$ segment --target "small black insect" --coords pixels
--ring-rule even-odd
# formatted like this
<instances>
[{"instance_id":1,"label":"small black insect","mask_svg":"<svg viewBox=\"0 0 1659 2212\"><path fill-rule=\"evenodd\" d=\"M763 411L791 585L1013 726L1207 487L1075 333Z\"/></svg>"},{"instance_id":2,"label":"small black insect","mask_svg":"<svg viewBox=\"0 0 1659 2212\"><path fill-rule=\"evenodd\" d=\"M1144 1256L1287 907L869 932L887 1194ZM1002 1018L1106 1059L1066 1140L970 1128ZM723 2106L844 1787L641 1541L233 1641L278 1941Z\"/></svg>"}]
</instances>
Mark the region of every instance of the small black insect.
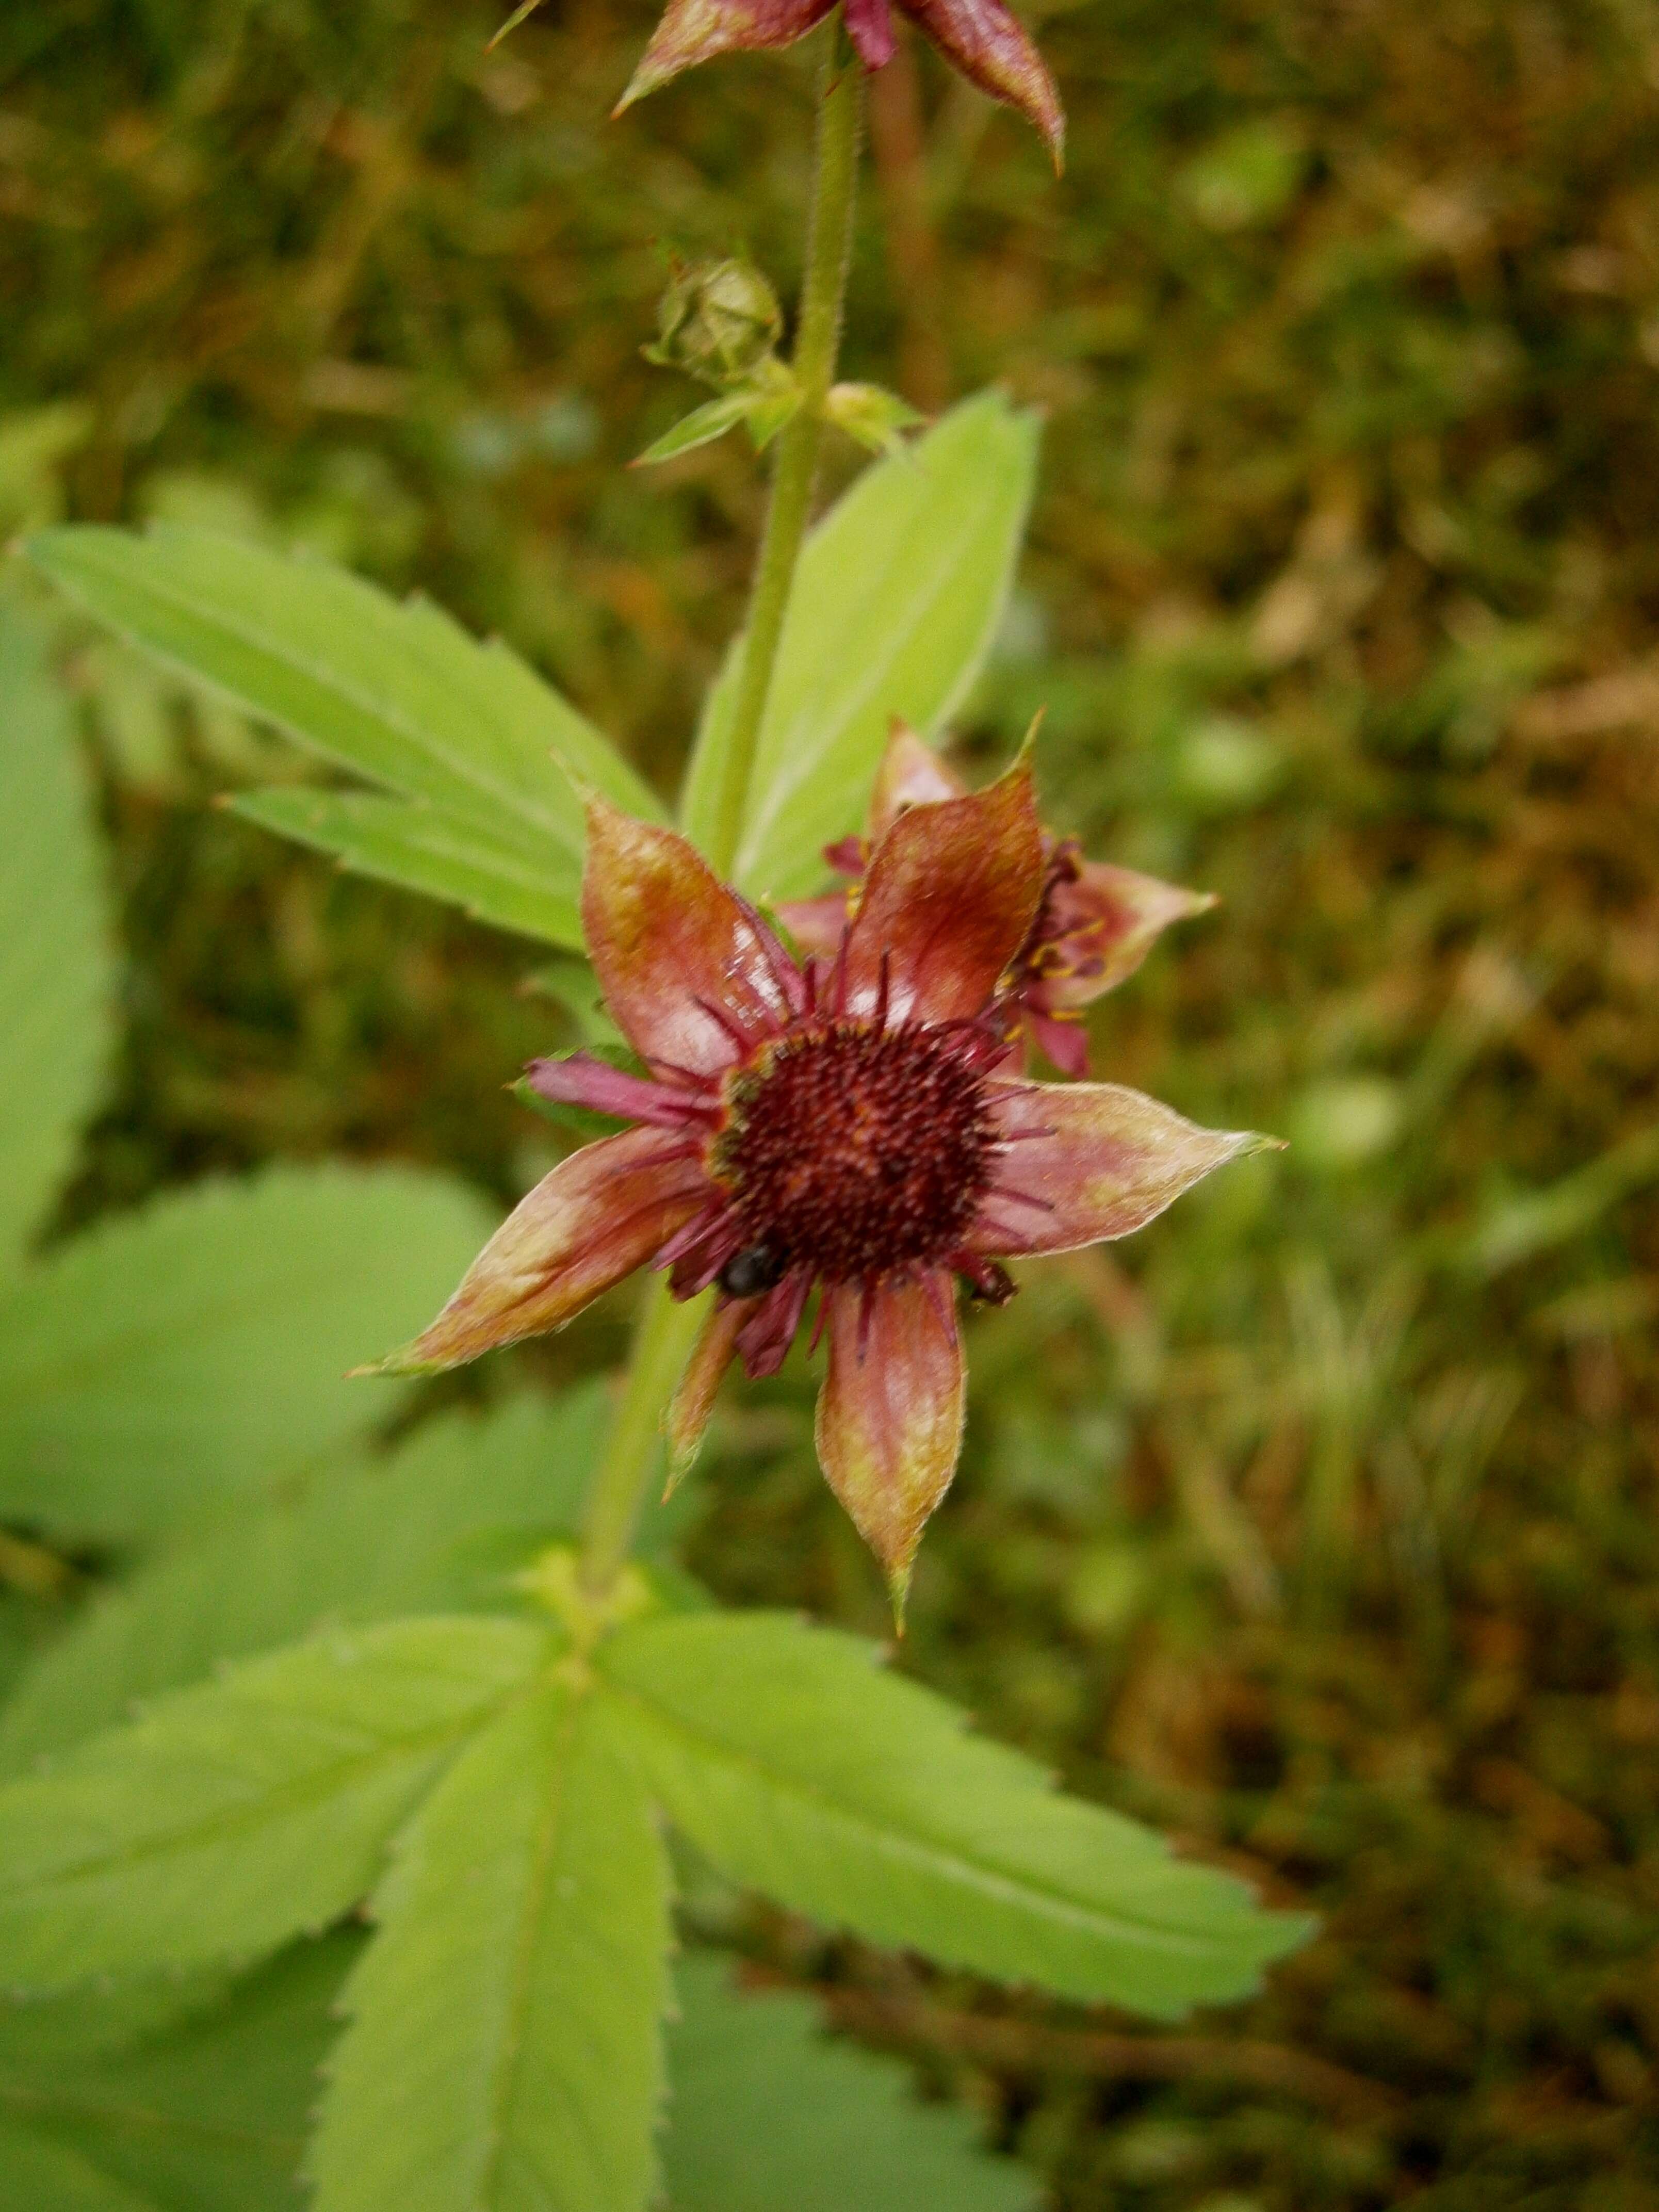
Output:
<instances>
[{"instance_id":1,"label":"small black insect","mask_svg":"<svg viewBox=\"0 0 1659 2212\"><path fill-rule=\"evenodd\" d=\"M996 1307L1005 1304L1015 1295L1017 1286L1006 1269L997 1262L984 1262L982 1276L978 1279L969 1279L969 1293L970 1303Z\"/></svg>"},{"instance_id":2,"label":"small black insect","mask_svg":"<svg viewBox=\"0 0 1659 2212\"><path fill-rule=\"evenodd\" d=\"M760 1242L738 1250L724 1266L717 1279L720 1288L733 1297L746 1298L760 1295L775 1286L786 1272L787 1261L783 1255L769 1243Z\"/></svg>"}]
</instances>

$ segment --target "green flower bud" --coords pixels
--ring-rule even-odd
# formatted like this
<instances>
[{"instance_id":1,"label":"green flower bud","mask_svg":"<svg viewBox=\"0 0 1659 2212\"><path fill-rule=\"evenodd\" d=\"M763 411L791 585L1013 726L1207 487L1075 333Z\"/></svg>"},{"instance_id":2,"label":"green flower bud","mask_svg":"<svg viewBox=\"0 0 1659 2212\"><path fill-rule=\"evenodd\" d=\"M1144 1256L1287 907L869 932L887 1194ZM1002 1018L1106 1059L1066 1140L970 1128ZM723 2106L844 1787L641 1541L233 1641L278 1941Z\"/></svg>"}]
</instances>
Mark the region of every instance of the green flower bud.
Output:
<instances>
[{"instance_id":1,"label":"green flower bud","mask_svg":"<svg viewBox=\"0 0 1659 2212\"><path fill-rule=\"evenodd\" d=\"M659 337L656 344L645 349L647 358L720 386L750 378L774 351L781 332L782 319L776 296L763 275L746 261L728 258L676 265L659 308Z\"/></svg>"}]
</instances>

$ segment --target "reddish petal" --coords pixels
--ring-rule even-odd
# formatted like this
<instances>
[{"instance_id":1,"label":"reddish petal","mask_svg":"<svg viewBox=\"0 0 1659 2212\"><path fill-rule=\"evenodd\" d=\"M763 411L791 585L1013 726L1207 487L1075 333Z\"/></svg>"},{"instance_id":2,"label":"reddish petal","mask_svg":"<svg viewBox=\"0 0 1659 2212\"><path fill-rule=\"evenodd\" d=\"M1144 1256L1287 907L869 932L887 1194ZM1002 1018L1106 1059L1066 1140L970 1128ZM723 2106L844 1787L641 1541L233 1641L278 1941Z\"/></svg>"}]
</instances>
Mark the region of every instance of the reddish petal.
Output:
<instances>
[{"instance_id":1,"label":"reddish petal","mask_svg":"<svg viewBox=\"0 0 1659 2212\"><path fill-rule=\"evenodd\" d=\"M1057 171L1061 164L1066 121L1054 83L1034 43L1014 16L997 0L901 0L901 4L957 68L993 98L1021 110L1048 143Z\"/></svg>"},{"instance_id":2,"label":"reddish petal","mask_svg":"<svg viewBox=\"0 0 1659 2212\"><path fill-rule=\"evenodd\" d=\"M711 871L690 843L677 834L632 818L596 798L587 806L588 840L580 909L589 951L612 1017L641 1056L703 1074L722 1070L787 1018L799 980L770 931Z\"/></svg>"},{"instance_id":3,"label":"reddish petal","mask_svg":"<svg viewBox=\"0 0 1659 2212\"><path fill-rule=\"evenodd\" d=\"M783 47L800 38L829 13L834 0L672 0L614 113L617 113L685 70L731 51Z\"/></svg>"},{"instance_id":4,"label":"reddish petal","mask_svg":"<svg viewBox=\"0 0 1659 2212\"><path fill-rule=\"evenodd\" d=\"M1081 1022L1076 1018L1061 1019L1047 1012L1043 1006L1031 1003L1034 996L1047 995L1040 986L1036 993L1024 994L1024 1023L1029 1044L1035 1044L1056 1068L1077 1080L1086 1076L1088 1069L1088 1038Z\"/></svg>"},{"instance_id":5,"label":"reddish petal","mask_svg":"<svg viewBox=\"0 0 1659 2212\"><path fill-rule=\"evenodd\" d=\"M848 895L842 891L816 899L782 903L776 911L793 939L805 953L832 957L836 951L849 918Z\"/></svg>"},{"instance_id":6,"label":"reddish petal","mask_svg":"<svg viewBox=\"0 0 1659 2212\"><path fill-rule=\"evenodd\" d=\"M708 1199L709 1185L696 1159L678 1156L683 1149L655 1129L635 1129L601 1139L574 1153L532 1190L486 1245L441 1314L420 1336L380 1364L376 1372L399 1374L435 1371L470 1361L486 1351L562 1327L592 1299L645 1262Z\"/></svg>"},{"instance_id":7,"label":"reddish petal","mask_svg":"<svg viewBox=\"0 0 1659 2212\"><path fill-rule=\"evenodd\" d=\"M1059 1252L1123 1236L1140 1228L1211 1170L1236 1157L1275 1145L1277 1140L1249 1132L1214 1132L1198 1127L1151 1097L1117 1085L1085 1084L1048 1085L993 1080L995 1120L1006 1144L989 1192L965 1241L969 1249L989 1255Z\"/></svg>"},{"instance_id":8,"label":"reddish petal","mask_svg":"<svg viewBox=\"0 0 1659 2212\"><path fill-rule=\"evenodd\" d=\"M709 1099L713 1094L693 1094L628 1073L584 1051L531 1062L526 1072L527 1087L550 1102L579 1105L599 1113L663 1127L685 1129L714 1109L699 1105L699 1098Z\"/></svg>"},{"instance_id":9,"label":"reddish petal","mask_svg":"<svg viewBox=\"0 0 1659 2212\"><path fill-rule=\"evenodd\" d=\"M871 840L880 841L902 811L916 805L934 804L963 796L964 786L935 751L902 719L895 716L875 782L870 817Z\"/></svg>"},{"instance_id":10,"label":"reddish petal","mask_svg":"<svg viewBox=\"0 0 1659 2212\"><path fill-rule=\"evenodd\" d=\"M964 796L964 786L924 740L901 718L893 717L887 744L872 787L869 842L851 836L825 849L825 860L839 872L861 878L868 866L871 846L880 842L900 813L915 805L937 803ZM795 942L806 952L831 957L838 951L842 933L852 916L852 908L846 893L834 893L817 899L787 903L777 909Z\"/></svg>"},{"instance_id":11,"label":"reddish petal","mask_svg":"<svg viewBox=\"0 0 1659 2212\"><path fill-rule=\"evenodd\" d=\"M750 1306L738 1341L748 1377L756 1381L775 1372L781 1366L798 1329L813 1279L810 1271L802 1267L793 1272Z\"/></svg>"},{"instance_id":12,"label":"reddish petal","mask_svg":"<svg viewBox=\"0 0 1659 2212\"><path fill-rule=\"evenodd\" d=\"M670 1458L666 1495L678 1486L696 1461L722 1378L736 1352L736 1339L752 1308L751 1302L720 1302L713 1306L706 1317L671 1402L665 1424Z\"/></svg>"},{"instance_id":13,"label":"reddish petal","mask_svg":"<svg viewBox=\"0 0 1659 2212\"><path fill-rule=\"evenodd\" d=\"M1053 964L1044 963L1043 983L1046 1003L1054 1007L1079 1007L1121 983L1140 966L1159 934L1173 923L1207 910L1215 903L1213 895L1194 892L1138 872L1103 863L1085 863L1075 881L1057 885L1051 900Z\"/></svg>"},{"instance_id":14,"label":"reddish petal","mask_svg":"<svg viewBox=\"0 0 1659 2212\"><path fill-rule=\"evenodd\" d=\"M951 1482L959 1454L963 1418L964 1370L950 1279L941 1272L930 1282L842 1285L827 1290L829 1366L817 1405L816 1433L818 1457L830 1486L882 1565L900 1610L921 1530Z\"/></svg>"},{"instance_id":15,"label":"reddish petal","mask_svg":"<svg viewBox=\"0 0 1659 2212\"><path fill-rule=\"evenodd\" d=\"M981 1011L1027 935L1040 896L1044 861L1030 775L1020 764L984 791L939 804L918 806L899 815L874 853L848 945L845 1000L849 1012L869 1012L882 996L884 963L891 1016L944 1022L973 1017Z\"/></svg>"},{"instance_id":16,"label":"reddish petal","mask_svg":"<svg viewBox=\"0 0 1659 2212\"><path fill-rule=\"evenodd\" d=\"M896 46L888 0L845 0L844 18L850 40L866 68L873 71L885 66L891 59Z\"/></svg>"}]
</instances>

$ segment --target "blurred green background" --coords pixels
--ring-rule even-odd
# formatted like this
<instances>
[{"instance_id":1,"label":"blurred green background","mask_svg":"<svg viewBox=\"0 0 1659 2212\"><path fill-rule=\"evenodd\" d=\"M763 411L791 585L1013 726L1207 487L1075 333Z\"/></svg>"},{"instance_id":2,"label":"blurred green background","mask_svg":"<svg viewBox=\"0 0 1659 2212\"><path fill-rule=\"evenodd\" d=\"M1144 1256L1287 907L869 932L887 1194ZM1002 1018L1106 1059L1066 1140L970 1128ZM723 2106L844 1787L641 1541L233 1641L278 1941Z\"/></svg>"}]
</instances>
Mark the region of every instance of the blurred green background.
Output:
<instances>
[{"instance_id":1,"label":"blurred green background","mask_svg":"<svg viewBox=\"0 0 1659 2212\"><path fill-rule=\"evenodd\" d=\"M1042 490L1017 603L962 738L970 769L989 768L1041 704L1047 812L1095 851L1222 894L1097 1012L1097 1066L1206 1119L1283 1131L1291 1152L1231 1170L1133 1243L1032 1269L1013 1307L975 1324L969 1455L921 1555L905 1662L1066 1775L1326 1918L1256 2004L1173 2035L938 1977L757 1914L748 1948L833 1992L831 2016L914 2059L1048 2176L1056 2206L1169 2212L1415 2205L1443 2212L1644 2212L1659 2205L1659 6L1636 0L1087 0L1040 25L1071 115L1071 163L1056 186L1036 138L908 46L877 86L846 363L933 409L993 378L1048 410ZM741 602L763 487L736 439L655 473L622 467L697 395L642 363L666 252L745 247L791 284L805 183L808 82L800 57L730 61L606 123L653 19L647 1L556 0L492 54L497 12L471 0L9 0L0 24L0 525L171 515L312 548L513 638L666 787ZM214 793L301 765L52 607L12 564L0 587L50 617L98 769L125 918L125 1048L64 1222L219 1166L339 1153L447 1164L506 1203L547 1164L546 1139L502 1088L560 1021L525 985L535 950L357 881L211 811ZM702 1491L690 1563L729 1599L799 1605L881 1634L879 1584L813 1469L805 1370L729 1399ZM615 1358L628 1320L618 1297L556 1343L453 1387L491 1393ZM33 1586L13 1637L45 1632L90 1571L18 1547L0 1571Z\"/></svg>"}]
</instances>

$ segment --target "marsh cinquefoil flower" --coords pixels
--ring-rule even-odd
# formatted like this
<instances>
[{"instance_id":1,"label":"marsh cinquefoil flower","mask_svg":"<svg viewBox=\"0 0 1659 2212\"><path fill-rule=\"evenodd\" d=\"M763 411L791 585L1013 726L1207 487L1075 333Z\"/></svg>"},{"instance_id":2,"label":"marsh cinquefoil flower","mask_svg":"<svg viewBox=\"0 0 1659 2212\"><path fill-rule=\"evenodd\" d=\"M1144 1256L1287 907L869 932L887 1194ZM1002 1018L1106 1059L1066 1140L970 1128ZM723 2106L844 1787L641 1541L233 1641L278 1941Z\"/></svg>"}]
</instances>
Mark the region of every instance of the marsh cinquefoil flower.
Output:
<instances>
[{"instance_id":1,"label":"marsh cinquefoil flower","mask_svg":"<svg viewBox=\"0 0 1659 2212\"><path fill-rule=\"evenodd\" d=\"M781 1365L816 1287L828 1359L816 1434L824 1475L902 1595L921 1529L953 1474L963 1427L964 1372L956 1311L956 1278L995 1304L1012 1294L1003 1257L1062 1251L1135 1231L1210 1170L1262 1140L1200 1128L1152 1099L1115 1085L1032 1084L1004 1073L1012 1049L997 1018L999 987L1026 939L1042 895L1046 865L1028 772L1020 766L984 792L900 812L872 852L857 910L830 957L795 960L760 913L717 878L684 838L592 802L581 908L589 950L613 1018L649 1072L634 1075L584 1054L533 1064L534 1088L637 1124L578 1150L532 1191L487 1245L438 1319L386 1367L398 1373L445 1368L566 1322L599 1293L644 1264L666 1268L677 1297L717 1291L669 1419L677 1462L694 1452L721 1375L734 1356L757 1377Z\"/></svg>"},{"instance_id":2,"label":"marsh cinquefoil flower","mask_svg":"<svg viewBox=\"0 0 1659 2212\"><path fill-rule=\"evenodd\" d=\"M1064 115L1053 80L1033 41L1002 0L897 0L897 3L957 70L994 99L1021 110L1042 135L1059 166L1064 143ZM783 47L795 42L830 15L837 0L672 0L618 106L617 112L684 71L727 52ZM889 0L844 0L848 34L864 67L877 71L891 60L896 44Z\"/></svg>"},{"instance_id":3,"label":"marsh cinquefoil flower","mask_svg":"<svg viewBox=\"0 0 1659 2212\"><path fill-rule=\"evenodd\" d=\"M1077 840L1042 831L1043 885L1036 916L1004 980L994 1015L1004 1034L1041 1049L1064 1073L1080 1078L1087 1073L1087 1040L1080 1021L1083 1009L1136 971L1164 928L1212 908L1214 898L1123 867L1084 860ZM875 845L905 808L959 799L965 787L937 753L904 723L896 719L874 787L868 839L849 837L824 853L830 866L854 879L853 890L784 906L781 915L796 941L810 952L833 952Z\"/></svg>"}]
</instances>

